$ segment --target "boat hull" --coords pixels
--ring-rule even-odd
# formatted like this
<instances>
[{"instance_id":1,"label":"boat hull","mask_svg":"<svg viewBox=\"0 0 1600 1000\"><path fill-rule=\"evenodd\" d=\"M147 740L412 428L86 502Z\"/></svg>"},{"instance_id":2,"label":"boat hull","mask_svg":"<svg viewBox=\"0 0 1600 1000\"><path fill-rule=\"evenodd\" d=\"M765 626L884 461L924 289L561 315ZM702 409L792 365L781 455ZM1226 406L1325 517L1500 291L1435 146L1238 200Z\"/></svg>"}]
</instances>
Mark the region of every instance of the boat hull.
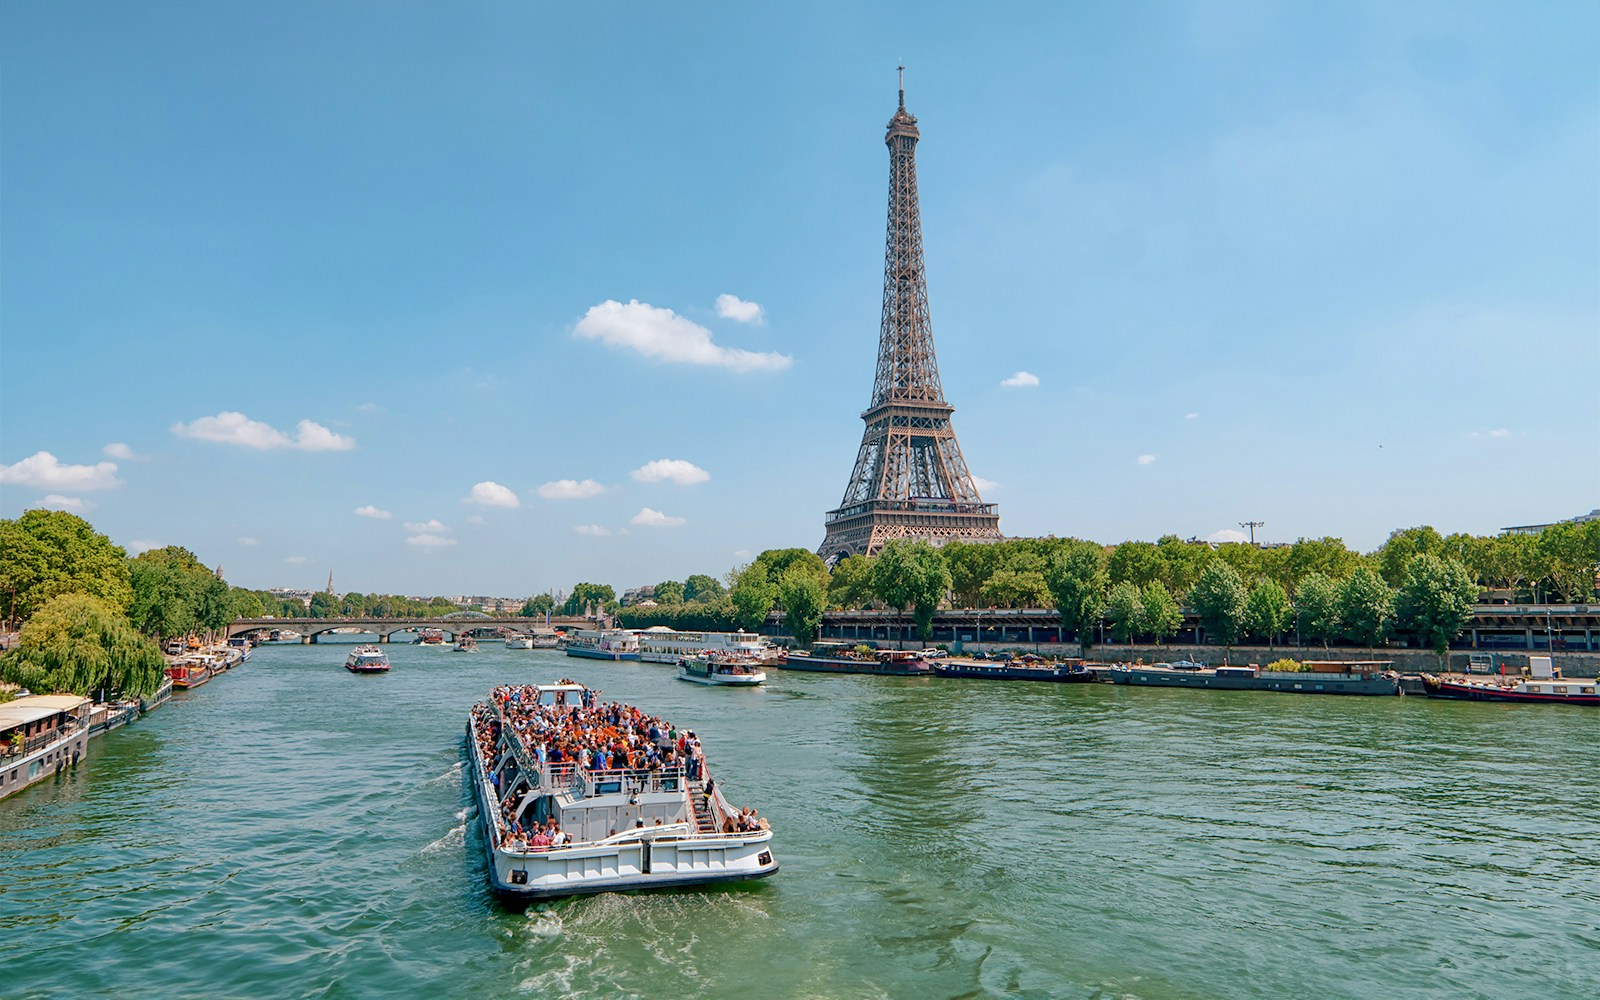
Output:
<instances>
[{"instance_id":1,"label":"boat hull","mask_svg":"<svg viewBox=\"0 0 1600 1000\"><path fill-rule=\"evenodd\" d=\"M622 661L626 660L639 661L641 656L638 652L603 650L569 644L566 649L566 654L573 657L613 661Z\"/></svg>"},{"instance_id":2,"label":"boat hull","mask_svg":"<svg viewBox=\"0 0 1600 1000\"><path fill-rule=\"evenodd\" d=\"M354 674L380 674L389 672L390 668L388 665L378 666L358 666L346 664L345 669Z\"/></svg>"},{"instance_id":3,"label":"boat hull","mask_svg":"<svg viewBox=\"0 0 1600 1000\"><path fill-rule=\"evenodd\" d=\"M1112 681L1117 684L1140 686L1196 688L1202 689L1268 691L1288 693L1378 696L1393 696L1400 693L1398 677L1378 675L1264 672L1254 677L1219 677L1210 671L1181 671L1134 667L1112 670Z\"/></svg>"},{"instance_id":4,"label":"boat hull","mask_svg":"<svg viewBox=\"0 0 1600 1000\"><path fill-rule=\"evenodd\" d=\"M688 682L710 686L728 686L747 687L756 686L764 683L766 679L765 674L761 672L744 675L715 675L707 676L680 669L678 679Z\"/></svg>"},{"instance_id":5,"label":"boat hull","mask_svg":"<svg viewBox=\"0 0 1600 1000\"><path fill-rule=\"evenodd\" d=\"M844 674L863 674L889 676L931 676L934 670L925 663L900 664L826 657L803 657L791 656L775 665L780 669L799 671Z\"/></svg>"},{"instance_id":6,"label":"boat hull","mask_svg":"<svg viewBox=\"0 0 1600 1000\"><path fill-rule=\"evenodd\" d=\"M1508 689L1496 690L1482 686L1460 684L1439 680L1424 674L1423 678L1424 690L1428 697L1441 699L1512 703L1562 704L1586 707L1600 707L1600 695L1559 695L1513 691Z\"/></svg>"}]
</instances>

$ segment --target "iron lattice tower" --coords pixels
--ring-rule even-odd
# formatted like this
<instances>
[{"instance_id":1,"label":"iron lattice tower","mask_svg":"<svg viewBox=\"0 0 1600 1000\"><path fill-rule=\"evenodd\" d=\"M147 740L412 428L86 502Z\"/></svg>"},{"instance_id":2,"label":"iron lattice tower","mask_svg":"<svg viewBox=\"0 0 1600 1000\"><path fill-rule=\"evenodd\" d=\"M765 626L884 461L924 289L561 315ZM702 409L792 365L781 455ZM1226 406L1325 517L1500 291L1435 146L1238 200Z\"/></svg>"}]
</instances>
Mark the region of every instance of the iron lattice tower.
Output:
<instances>
[{"instance_id":1,"label":"iron lattice tower","mask_svg":"<svg viewBox=\"0 0 1600 1000\"><path fill-rule=\"evenodd\" d=\"M858 456L840 506L826 515L826 535L819 553L831 563L850 555L872 555L892 539L924 539L939 545L949 540L994 541L1001 539L996 505L983 502L964 460L950 418L954 408L944 400L933 343L926 283L914 151L920 137L915 118L905 110L902 68L898 110L889 121L885 140L889 150L890 170L883 301L878 356L871 405L861 415L866 425Z\"/></svg>"}]
</instances>

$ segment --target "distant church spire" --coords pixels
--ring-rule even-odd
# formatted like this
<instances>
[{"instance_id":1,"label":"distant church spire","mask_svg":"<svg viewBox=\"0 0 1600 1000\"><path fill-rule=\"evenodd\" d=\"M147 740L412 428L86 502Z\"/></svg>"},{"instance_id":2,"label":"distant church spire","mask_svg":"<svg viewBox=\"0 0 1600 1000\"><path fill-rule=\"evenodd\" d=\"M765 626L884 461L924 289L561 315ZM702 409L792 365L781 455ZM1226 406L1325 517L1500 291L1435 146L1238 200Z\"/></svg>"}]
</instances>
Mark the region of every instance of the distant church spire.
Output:
<instances>
[{"instance_id":1,"label":"distant church spire","mask_svg":"<svg viewBox=\"0 0 1600 1000\"><path fill-rule=\"evenodd\" d=\"M327 595L334 596L333 572L330 568L326 590Z\"/></svg>"}]
</instances>

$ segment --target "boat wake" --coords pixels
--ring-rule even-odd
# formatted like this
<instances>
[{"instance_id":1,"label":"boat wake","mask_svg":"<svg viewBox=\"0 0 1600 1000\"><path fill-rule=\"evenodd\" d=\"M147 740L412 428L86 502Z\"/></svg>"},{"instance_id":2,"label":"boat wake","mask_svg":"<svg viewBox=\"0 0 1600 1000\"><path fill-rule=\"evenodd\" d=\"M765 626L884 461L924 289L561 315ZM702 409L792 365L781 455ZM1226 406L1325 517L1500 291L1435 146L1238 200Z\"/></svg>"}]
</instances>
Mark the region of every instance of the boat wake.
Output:
<instances>
[{"instance_id":1,"label":"boat wake","mask_svg":"<svg viewBox=\"0 0 1600 1000\"><path fill-rule=\"evenodd\" d=\"M425 787L439 784L454 780L459 782L462 771L463 765L461 761L457 761L445 772L438 776L429 779L423 783Z\"/></svg>"},{"instance_id":2,"label":"boat wake","mask_svg":"<svg viewBox=\"0 0 1600 1000\"><path fill-rule=\"evenodd\" d=\"M462 848L465 843L466 822L461 822L460 824L452 828L439 838L422 848L419 854L423 856L428 856L441 850Z\"/></svg>"}]
</instances>

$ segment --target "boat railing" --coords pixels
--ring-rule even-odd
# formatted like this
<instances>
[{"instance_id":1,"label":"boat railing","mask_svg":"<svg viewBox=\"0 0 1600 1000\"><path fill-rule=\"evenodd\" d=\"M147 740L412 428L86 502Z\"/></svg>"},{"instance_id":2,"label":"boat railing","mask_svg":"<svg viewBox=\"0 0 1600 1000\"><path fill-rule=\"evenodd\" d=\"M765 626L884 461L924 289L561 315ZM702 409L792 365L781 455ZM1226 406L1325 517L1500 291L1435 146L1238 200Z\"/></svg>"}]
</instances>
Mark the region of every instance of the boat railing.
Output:
<instances>
[{"instance_id":1,"label":"boat railing","mask_svg":"<svg viewBox=\"0 0 1600 1000\"><path fill-rule=\"evenodd\" d=\"M7 740L0 744L0 756L6 757L25 756L63 740L70 738L86 727L75 720L55 728L39 733L18 742Z\"/></svg>"}]
</instances>

